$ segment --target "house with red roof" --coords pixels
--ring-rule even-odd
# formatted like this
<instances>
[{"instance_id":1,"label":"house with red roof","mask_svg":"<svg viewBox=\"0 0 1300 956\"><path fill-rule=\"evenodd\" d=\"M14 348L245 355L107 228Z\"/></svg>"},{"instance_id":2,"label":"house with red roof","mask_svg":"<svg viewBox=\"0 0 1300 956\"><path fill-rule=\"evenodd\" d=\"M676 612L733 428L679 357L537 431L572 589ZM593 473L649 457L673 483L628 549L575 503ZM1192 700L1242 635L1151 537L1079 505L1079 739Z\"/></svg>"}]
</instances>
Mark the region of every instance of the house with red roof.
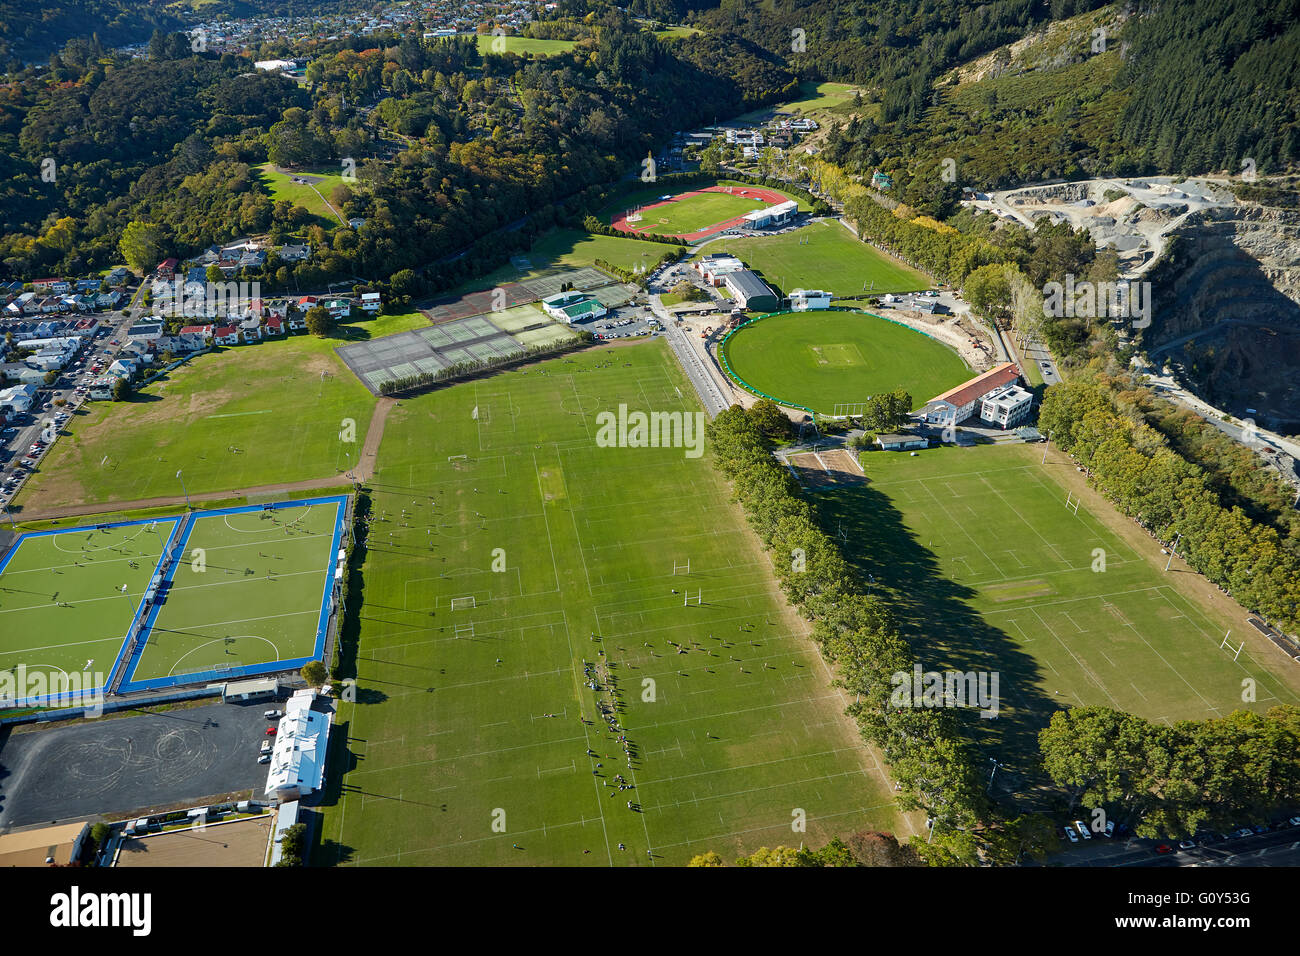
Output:
<instances>
[{"instance_id":1,"label":"house with red roof","mask_svg":"<svg viewBox=\"0 0 1300 956\"><path fill-rule=\"evenodd\" d=\"M239 345L239 330L235 325L216 327L212 332L214 344L221 345Z\"/></svg>"}]
</instances>

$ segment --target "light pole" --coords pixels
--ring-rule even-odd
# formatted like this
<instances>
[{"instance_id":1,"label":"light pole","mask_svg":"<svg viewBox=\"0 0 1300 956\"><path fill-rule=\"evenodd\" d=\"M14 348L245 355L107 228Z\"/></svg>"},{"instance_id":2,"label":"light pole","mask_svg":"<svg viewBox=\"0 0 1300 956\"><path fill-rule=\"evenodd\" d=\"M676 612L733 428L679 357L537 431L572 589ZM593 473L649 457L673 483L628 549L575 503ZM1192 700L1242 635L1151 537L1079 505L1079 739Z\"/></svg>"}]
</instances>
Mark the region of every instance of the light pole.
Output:
<instances>
[{"instance_id":1,"label":"light pole","mask_svg":"<svg viewBox=\"0 0 1300 956\"><path fill-rule=\"evenodd\" d=\"M6 516L7 516L15 532L17 531L16 524L13 517L10 509L7 502L4 507Z\"/></svg>"},{"instance_id":2,"label":"light pole","mask_svg":"<svg viewBox=\"0 0 1300 956\"><path fill-rule=\"evenodd\" d=\"M187 511L192 509L189 501L187 489L183 480L182 470L178 470L176 473L176 478L180 481L185 498Z\"/></svg>"},{"instance_id":3,"label":"light pole","mask_svg":"<svg viewBox=\"0 0 1300 956\"><path fill-rule=\"evenodd\" d=\"M1049 429L1047 432L1047 438L1044 444L1044 450L1042 458L1040 464L1045 464L1048 447L1050 440L1051 431Z\"/></svg>"}]
</instances>

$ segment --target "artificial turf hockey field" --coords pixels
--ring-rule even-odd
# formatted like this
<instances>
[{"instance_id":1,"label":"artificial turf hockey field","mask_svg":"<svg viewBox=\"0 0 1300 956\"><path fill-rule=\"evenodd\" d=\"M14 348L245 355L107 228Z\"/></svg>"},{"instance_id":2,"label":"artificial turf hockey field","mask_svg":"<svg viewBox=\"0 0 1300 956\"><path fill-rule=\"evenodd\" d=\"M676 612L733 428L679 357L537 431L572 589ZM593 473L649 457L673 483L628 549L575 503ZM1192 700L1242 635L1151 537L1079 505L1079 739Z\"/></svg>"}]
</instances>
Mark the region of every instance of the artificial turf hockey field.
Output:
<instances>
[{"instance_id":1,"label":"artificial turf hockey field","mask_svg":"<svg viewBox=\"0 0 1300 956\"><path fill-rule=\"evenodd\" d=\"M151 609L145 624L147 635L130 659L123 691L160 688L194 680L204 672L231 678L266 670L269 663L279 670L293 669L322 654L346 499L336 497L266 506L253 506L196 514L184 528L165 601Z\"/></svg>"},{"instance_id":2,"label":"artificial turf hockey field","mask_svg":"<svg viewBox=\"0 0 1300 956\"><path fill-rule=\"evenodd\" d=\"M126 636L140 612L141 598L158 570L165 546L180 519L140 520L23 535L0 563L0 671L16 675L21 664L26 675L95 674L97 679L81 687L90 691L104 687L122 651ZM19 687L18 701L28 697Z\"/></svg>"},{"instance_id":3,"label":"artificial turf hockey field","mask_svg":"<svg viewBox=\"0 0 1300 956\"><path fill-rule=\"evenodd\" d=\"M1163 723L1222 716L1236 709L1266 710L1269 706L1300 701L1293 665L1264 642L1233 654L1249 629L1242 617L1233 618L1196 597L1185 582L1188 571L1165 571L1159 552L1145 554L1119 534L1116 523L1128 523L1099 496L1089 495L1076 510L1068 506L1063 474L1075 467L1062 453L1050 448L1044 465L1042 445L1013 444L929 449L913 456L883 452L863 456L867 482L814 494L825 527L843 535L844 551L862 575L884 589L925 670L998 671L1002 709L996 720L972 720L973 731L989 756L1003 762L999 786L1032 786L1036 735L1058 707L1105 705ZM1254 700L1243 700L1243 679L1253 680ZM1230 629L1230 647L1219 646Z\"/></svg>"},{"instance_id":4,"label":"artificial turf hockey field","mask_svg":"<svg viewBox=\"0 0 1300 956\"><path fill-rule=\"evenodd\" d=\"M662 341L588 352L401 401L389 417L372 487L374 510L365 565L354 703L340 703L316 861L355 865L678 865L709 849L730 859L763 846L813 844L866 827L914 833L893 802L892 786L843 714L847 702L785 609L769 566L708 458L688 458L681 448L598 447L596 415L624 403L641 411L697 411L693 395ZM599 710L617 697L619 731L612 731Z\"/></svg>"},{"instance_id":5,"label":"artificial turf hockey field","mask_svg":"<svg viewBox=\"0 0 1300 956\"><path fill-rule=\"evenodd\" d=\"M22 534L0 565L0 672L19 674L94 674L96 681L79 685L85 689L106 688L116 667L124 668L120 692L164 688L201 679L207 673L213 679L297 668L323 651L346 498L333 497ZM155 602L145 603L153 584L160 584Z\"/></svg>"}]
</instances>

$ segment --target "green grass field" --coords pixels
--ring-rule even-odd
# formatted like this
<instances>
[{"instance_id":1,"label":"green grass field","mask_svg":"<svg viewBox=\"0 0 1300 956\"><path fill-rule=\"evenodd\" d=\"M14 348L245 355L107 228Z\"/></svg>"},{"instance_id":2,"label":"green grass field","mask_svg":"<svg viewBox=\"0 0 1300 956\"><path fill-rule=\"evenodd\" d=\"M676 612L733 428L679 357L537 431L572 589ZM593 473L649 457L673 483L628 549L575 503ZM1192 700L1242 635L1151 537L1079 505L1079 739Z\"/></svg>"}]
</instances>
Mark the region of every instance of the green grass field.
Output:
<instances>
[{"instance_id":1,"label":"green grass field","mask_svg":"<svg viewBox=\"0 0 1300 956\"><path fill-rule=\"evenodd\" d=\"M341 184L353 189L357 188L357 182L346 183L342 177L340 168L329 167L321 170L306 170L287 173L277 171L271 164L267 163L255 167L259 174L263 186L274 202L284 200L306 209L317 217L318 223L328 230L340 226L339 219L327 205L333 190ZM321 180L314 183L315 189L308 185L292 182L295 175Z\"/></svg>"},{"instance_id":2,"label":"green grass field","mask_svg":"<svg viewBox=\"0 0 1300 956\"><path fill-rule=\"evenodd\" d=\"M162 520L97 530L91 526L23 537L0 574L0 672L18 673L14 669L23 664L28 674L97 673L100 679L89 686L98 687L108 679L175 521Z\"/></svg>"},{"instance_id":3,"label":"green grass field","mask_svg":"<svg viewBox=\"0 0 1300 956\"><path fill-rule=\"evenodd\" d=\"M804 81L800 85L800 96L792 100L781 103L774 107L767 107L752 111L735 118L731 122L752 123L768 116L775 110L808 114L832 110L852 102L855 86L840 83Z\"/></svg>"},{"instance_id":4,"label":"green grass field","mask_svg":"<svg viewBox=\"0 0 1300 956\"><path fill-rule=\"evenodd\" d=\"M1118 534L1113 522L1125 522L1102 499L1068 510L1061 475L1073 466L1059 452L1049 451L1047 465L1040 464L1042 446L1016 444L933 449L910 455L880 452L864 456L867 484L842 487L814 495L825 527L843 530L846 555L886 593L925 670L1000 671L1001 712L996 720L970 721L983 751L1009 765L999 778L1010 791L1040 783L1031 770L1038 732L1057 708L1075 705L1108 706L1163 722L1220 716L1243 706L1255 710L1300 701L1296 677L1282 670L1293 666L1264 643L1257 656L1248 646L1237 661L1218 645L1231 628L1234 648L1247 629L1245 623L1190 597L1182 583L1188 572L1165 572L1154 547L1144 556ZM1249 677L1257 681L1257 702L1242 704L1242 680Z\"/></svg>"},{"instance_id":5,"label":"green grass field","mask_svg":"<svg viewBox=\"0 0 1300 956\"><path fill-rule=\"evenodd\" d=\"M651 208L642 209L643 219L631 225L640 233L666 235L690 234L718 223L770 205L765 200L721 193L698 193Z\"/></svg>"},{"instance_id":6,"label":"green grass field","mask_svg":"<svg viewBox=\"0 0 1300 956\"><path fill-rule=\"evenodd\" d=\"M322 502L267 511L198 515L184 545L184 558L177 568L169 593L148 633L148 641L130 678L133 683L228 666L250 665L312 657L326 588L339 503Z\"/></svg>"},{"instance_id":7,"label":"green grass field","mask_svg":"<svg viewBox=\"0 0 1300 956\"><path fill-rule=\"evenodd\" d=\"M312 859L355 865L678 865L711 848L729 859L763 845L814 845L864 826L912 832L896 811L890 785L843 715L846 703L778 596L770 568L708 458L687 458L683 449L597 447L596 415L626 402L632 409L696 411L693 394L664 344L656 341L608 352L584 353L405 400L391 414L379 457L358 644L356 703L341 703L335 737L346 745L332 752L320 847ZM612 685L622 705L621 726L633 750L631 762L597 710ZM791 829L796 810L807 813L807 833ZM683 606L686 590L703 602Z\"/></svg>"},{"instance_id":8,"label":"green grass field","mask_svg":"<svg viewBox=\"0 0 1300 956\"><path fill-rule=\"evenodd\" d=\"M639 263L649 269L662 255L676 247L660 242L596 235L573 229L555 229L544 234L524 255L529 261L527 268L520 269L508 263L479 278L469 280L449 294L460 294L492 288L500 284L535 278L559 268L573 269L593 266L597 258L629 270Z\"/></svg>"},{"instance_id":9,"label":"green grass field","mask_svg":"<svg viewBox=\"0 0 1300 956\"><path fill-rule=\"evenodd\" d=\"M569 40L539 39L517 36L478 35L477 40L479 54L498 53L514 53L522 56L527 54L542 56L566 52L574 47L575 41Z\"/></svg>"},{"instance_id":10,"label":"green grass field","mask_svg":"<svg viewBox=\"0 0 1300 956\"><path fill-rule=\"evenodd\" d=\"M928 289L933 283L926 275L860 241L839 222L823 220L791 232L761 237L730 237L708 244L704 253L728 252L743 260L749 267L761 273L766 280L787 292L794 288L821 289L838 296L858 295L867 292L887 293Z\"/></svg>"},{"instance_id":11,"label":"green grass field","mask_svg":"<svg viewBox=\"0 0 1300 956\"><path fill-rule=\"evenodd\" d=\"M332 352L340 340L298 335L286 339L224 349L202 355L145 388L129 402L90 402L71 418L64 436L54 445L14 504L18 512L75 503L126 501L182 494L176 470L181 470L189 493L220 491L336 475L347 470L348 462L341 457L340 432L344 419L355 421L358 444L363 440L376 400Z\"/></svg>"},{"instance_id":12,"label":"green grass field","mask_svg":"<svg viewBox=\"0 0 1300 956\"><path fill-rule=\"evenodd\" d=\"M752 387L779 400L831 415L837 403L863 402L872 395L902 387L912 396L914 408L974 375L957 354L940 343L902 325L860 312L811 311L772 316L748 325L727 338L725 348L730 368Z\"/></svg>"}]
</instances>

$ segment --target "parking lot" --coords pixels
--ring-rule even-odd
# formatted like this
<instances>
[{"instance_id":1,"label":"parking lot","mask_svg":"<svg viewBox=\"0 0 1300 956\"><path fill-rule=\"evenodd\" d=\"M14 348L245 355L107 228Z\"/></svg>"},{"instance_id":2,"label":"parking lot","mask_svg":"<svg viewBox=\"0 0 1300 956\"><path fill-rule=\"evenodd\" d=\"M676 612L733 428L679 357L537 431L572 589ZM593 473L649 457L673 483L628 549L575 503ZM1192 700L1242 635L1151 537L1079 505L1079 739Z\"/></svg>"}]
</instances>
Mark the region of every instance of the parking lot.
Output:
<instances>
[{"instance_id":1,"label":"parking lot","mask_svg":"<svg viewBox=\"0 0 1300 956\"><path fill-rule=\"evenodd\" d=\"M659 321L647 307L627 305L612 310L604 318L574 326L593 332L599 339L610 340L651 334L655 334L660 330Z\"/></svg>"},{"instance_id":2,"label":"parking lot","mask_svg":"<svg viewBox=\"0 0 1300 956\"><path fill-rule=\"evenodd\" d=\"M85 401L90 381L99 376L111 362L114 354L120 349L125 328L132 319L122 319L117 325L105 324L85 342L55 382L39 389L28 411L11 415L0 431L0 506L7 506L31 472L39 468L40 462L71 417Z\"/></svg>"},{"instance_id":3,"label":"parking lot","mask_svg":"<svg viewBox=\"0 0 1300 956\"><path fill-rule=\"evenodd\" d=\"M272 722L263 713L282 704L264 701L244 704L214 703L190 708L100 718L60 727L29 725L0 733L0 829L101 815L117 818L136 811L253 789L260 798L268 768L259 762L261 745Z\"/></svg>"}]
</instances>

